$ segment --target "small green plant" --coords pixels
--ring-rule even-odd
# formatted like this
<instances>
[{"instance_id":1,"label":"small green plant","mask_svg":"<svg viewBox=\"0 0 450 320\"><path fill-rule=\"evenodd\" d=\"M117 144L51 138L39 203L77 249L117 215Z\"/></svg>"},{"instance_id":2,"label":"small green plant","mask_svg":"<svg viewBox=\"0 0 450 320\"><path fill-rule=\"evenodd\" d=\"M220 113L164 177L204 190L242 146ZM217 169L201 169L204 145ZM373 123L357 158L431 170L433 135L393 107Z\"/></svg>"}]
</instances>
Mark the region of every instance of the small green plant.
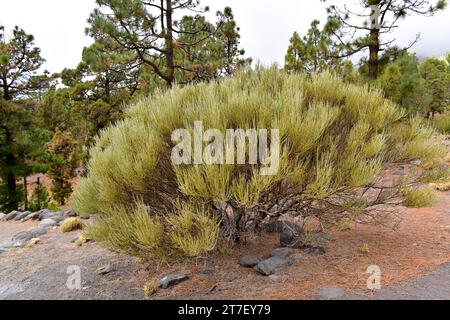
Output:
<instances>
[{"instance_id":1,"label":"small green plant","mask_svg":"<svg viewBox=\"0 0 450 320\"><path fill-rule=\"evenodd\" d=\"M78 217L70 217L72 218L68 218L63 221L60 227L60 231L63 233L66 233L74 231L83 229L84 225L83 221Z\"/></svg>"},{"instance_id":2,"label":"small green plant","mask_svg":"<svg viewBox=\"0 0 450 320\"><path fill-rule=\"evenodd\" d=\"M157 291L159 287L158 283L155 281L150 281L144 285L144 294L146 298L149 298L154 295Z\"/></svg>"},{"instance_id":3,"label":"small green plant","mask_svg":"<svg viewBox=\"0 0 450 320\"><path fill-rule=\"evenodd\" d=\"M50 201L45 207L45 209L47 209L53 212L59 211L61 208L58 204L52 201Z\"/></svg>"},{"instance_id":4,"label":"small green plant","mask_svg":"<svg viewBox=\"0 0 450 320\"><path fill-rule=\"evenodd\" d=\"M444 134L450 134L450 113L448 113L446 114L441 116L432 121L433 124L438 131Z\"/></svg>"},{"instance_id":5,"label":"small green plant","mask_svg":"<svg viewBox=\"0 0 450 320\"><path fill-rule=\"evenodd\" d=\"M420 188L418 189L407 189L404 193L404 199L405 197L404 203L406 207L413 208L421 208L430 207L437 203L438 199L437 195L434 191L427 188Z\"/></svg>"},{"instance_id":6,"label":"small green plant","mask_svg":"<svg viewBox=\"0 0 450 320\"><path fill-rule=\"evenodd\" d=\"M50 199L49 194L46 188L43 186L39 184L40 185L37 185L32 194L31 200L29 206L29 210L33 212L46 208L49 206Z\"/></svg>"},{"instance_id":7,"label":"small green plant","mask_svg":"<svg viewBox=\"0 0 450 320\"><path fill-rule=\"evenodd\" d=\"M441 183L450 182L450 168L445 164L441 164L431 169L424 173L424 175L420 178L420 182L423 183Z\"/></svg>"}]
</instances>

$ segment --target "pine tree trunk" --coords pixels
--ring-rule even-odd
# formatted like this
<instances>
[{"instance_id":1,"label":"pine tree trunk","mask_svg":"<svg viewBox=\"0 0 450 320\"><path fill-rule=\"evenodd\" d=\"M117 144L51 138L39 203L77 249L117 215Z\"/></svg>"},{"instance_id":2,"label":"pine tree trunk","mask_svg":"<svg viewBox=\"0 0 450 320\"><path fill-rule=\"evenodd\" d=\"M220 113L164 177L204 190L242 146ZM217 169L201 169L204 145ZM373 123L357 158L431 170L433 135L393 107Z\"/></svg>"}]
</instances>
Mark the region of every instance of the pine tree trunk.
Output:
<instances>
[{"instance_id":1,"label":"pine tree trunk","mask_svg":"<svg viewBox=\"0 0 450 320\"><path fill-rule=\"evenodd\" d=\"M27 177L25 177L23 178L24 188L24 210L27 211L28 209L28 196L27 181Z\"/></svg>"},{"instance_id":2,"label":"pine tree trunk","mask_svg":"<svg viewBox=\"0 0 450 320\"><path fill-rule=\"evenodd\" d=\"M378 55L380 50L379 35L380 37L379 31L380 30L375 28L370 31L369 56L369 79L373 80L377 79L378 75L379 57Z\"/></svg>"},{"instance_id":3,"label":"pine tree trunk","mask_svg":"<svg viewBox=\"0 0 450 320\"><path fill-rule=\"evenodd\" d=\"M15 159L14 154L10 153L5 155L7 169L8 171L6 179L7 180L8 204L7 208L11 210L18 210L18 200L17 191L16 178L14 174L10 169L15 166ZM8 85L7 87L5 78L3 81L4 85L3 92L3 98L7 101L11 101L11 97L10 95ZM5 130L6 146L12 145L12 139L11 134L5 125L4 130Z\"/></svg>"},{"instance_id":4,"label":"pine tree trunk","mask_svg":"<svg viewBox=\"0 0 450 320\"><path fill-rule=\"evenodd\" d=\"M38 210L39 210L43 209L41 207L41 203L39 195L37 198L37 206ZM37 188L40 188L41 186L40 181L40 177L38 177L37 180L36 185L37 183Z\"/></svg>"},{"instance_id":5,"label":"pine tree trunk","mask_svg":"<svg viewBox=\"0 0 450 320\"><path fill-rule=\"evenodd\" d=\"M17 191L16 177L12 169L16 165L16 161L14 155L15 154L10 153L6 155L6 164L8 173L6 178L7 182L8 200L8 209L13 210L18 210L18 204L19 206ZM5 128L6 145L8 146L12 143L12 139L11 134L7 128Z\"/></svg>"},{"instance_id":6,"label":"pine tree trunk","mask_svg":"<svg viewBox=\"0 0 450 320\"><path fill-rule=\"evenodd\" d=\"M173 31L173 17L172 0L166 0L166 58L166 64L168 71L167 82L169 87L172 87L174 80L175 67L174 64L174 54Z\"/></svg>"},{"instance_id":7,"label":"pine tree trunk","mask_svg":"<svg viewBox=\"0 0 450 320\"><path fill-rule=\"evenodd\" d=\"M15 177L13 173L9 173L7 176L8 199L8 209L12 211L14 210L18 210L17 188Z\"/></svg>"}]
</instances>

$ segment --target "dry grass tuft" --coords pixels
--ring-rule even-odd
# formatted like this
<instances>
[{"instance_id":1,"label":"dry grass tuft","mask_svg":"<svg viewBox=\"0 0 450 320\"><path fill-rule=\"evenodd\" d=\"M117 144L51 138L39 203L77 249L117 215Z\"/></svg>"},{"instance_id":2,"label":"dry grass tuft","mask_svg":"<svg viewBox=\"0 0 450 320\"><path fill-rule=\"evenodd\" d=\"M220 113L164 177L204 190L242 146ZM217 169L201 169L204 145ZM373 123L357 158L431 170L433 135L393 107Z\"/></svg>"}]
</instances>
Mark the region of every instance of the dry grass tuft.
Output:
<instances>
[{"instance_id":1,"label":"dry grass tuft","mask_svg":"<svg viewBox=\"0 0 450 320\"><path fill-rule=\"evenodd\" d=\"M433 190L426 188L422 188L418 189L409 189L404 192L405 199L404 203L406 207L413 208L421 208L430 207L437 203L438 199L436 194Z\"/></svg>"},{"instance_id":2,"label":"dry grass tuft","mask_svg":"<svg viewBox=\"0 0 450 320\"><path fill-rule=\"evenodd\" d=\"M80 217L72 217L63 221L60 227L60 231L63 233L66 233L74 231L83 229L84 228L84 224Z\"/></svg>"},{"instance_id":3,"label":"dry grass tuft","mask_svg":"<svg viewBox=\"0 0 450 320\"><path fill-rule=\"evenodd\" d=\"M155 294L156 294L157 291L159 287L158 283L155 281L150 281L144 285L144 294L146 298L149 298Z\"/></svg>"}]
</instances>

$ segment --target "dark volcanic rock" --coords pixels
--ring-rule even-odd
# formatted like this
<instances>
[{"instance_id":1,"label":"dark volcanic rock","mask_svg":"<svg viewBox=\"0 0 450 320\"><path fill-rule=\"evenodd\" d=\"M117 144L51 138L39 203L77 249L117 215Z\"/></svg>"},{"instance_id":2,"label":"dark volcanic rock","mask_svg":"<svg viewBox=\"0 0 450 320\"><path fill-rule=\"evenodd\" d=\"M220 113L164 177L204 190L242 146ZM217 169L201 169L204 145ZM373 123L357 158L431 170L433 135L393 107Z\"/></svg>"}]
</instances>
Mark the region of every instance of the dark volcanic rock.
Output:
<instances>
[{"instance_id":1,"label":"dark volcanic rock","mask_svg":"<svg viewBox=\"0 0 450 320\"><path fill-rule=\"evenodd\" d=\"M244 256L240 259L239 263L242 267L251 268L255 267L261 261L258 257L252 256Z\"/></svg>"},{"instance_id":2,"label":"dark volcanic rock","mask_svg":"<svg viewBox=\"0 0 450 320\"><path fill-rule=\"evenodd\" d=\"M52 219L56 217L64 217L64 213L62 212L51 212L47 210L45 210L40 214L39 219L41 221L47 219Z\"/></svg>"},{"instance_id":3,"label":"dark volcanic rock","mask_svg":"<svg viewBox=\"0 0 450 320\"><path fill-rule=\"evenodd\" d=\"M34 238L36 238L42 235L46 234L47 230L44 228L40 227L36 227L27 231L21 232L17 234L12 237L12 241L16 247L20 247L25 246L28 241Z\"/></svg>"},{"instance_id":4,"label":"dark volcanic rock","mask_svg":"<svg viewBox=\"0 0 450 320\"><path fill-rule=\"evenodd\" d=\"M167 289L172 286L176 285L189 279L187 274L181 274L179 275L171 275L167 276L162 279L158 281L158 285L163 289Z\"/></svg>"},{"instance_id":5,"label":"dark volcanic rock","mask_svg":"<svg viewBox=\"0 0 450 320\"><path fill-rule=\"evenodd\" d=\"M26 221L33 220L37 220L39 218L40 212L33 212L35 213L31 213L24 218L23 219L24 223Z\"/></svg>"},{"instance_id":6,"label":"dark volcanic rock","mask_svg":"<svg viewBox=\"0 0 450 320\"><path fill-rule=\"evenodd\" d=\"M24 212L18 213L14 219L15 221L19 221L25 218L30 214L32 213L28 211L26 212Z\"/></svg>"},{"instance_id":7,"label":"dark volcanic rock","mask_svg":"<svg viewBox=\"0 0 450 320\"><path fill-rule=\"evenodd\" d=\"M13 211L11 212L4 217L5 222L6 221L10 221L14 219L15 219L15 217L20 213L17 211Z\"/></svg>"},{"instance_id":8,"label":"dark volcanic rock","mask_svg":"<svg viewBox=\"0 0 450 320\"><path fill-rule=\"evenodd\" d=\"M298 246L299 242L299 238L301 234L301 230L298 226L293 223L289 222L284 222L283 221L282 230L280 234L280 245L283 247L293 247Z\"/></svg>"},{"instance_id":9,"label":"dark volcanic rock","mask_svg":"<svg viewBox=\"0 0 450 320\"><path fill-rule=\"evenodd\" d=\"M282 230L282 222L280 221L275 221L269 224L266 224L264 227L264 231L268 233L280 233Z\"/></svg>"},{"instance_id":10,"label":"dark volcanic rock","mask_svg":"<svg viewBox=\"0 0 450 320\"><path fill-rule=\"evenodd\" d=\"M81 215L78 212L71 209L64 211L64 216L67 217L78 217Z\"/></svg>"},{"instance_id":11,"label":"dark volcanic rock","mask_svg":"<svg viewBox=\"0 0 450 320\"><path fill-rule=\"evenodd\" d=\"M49 228L53 227L58 226L58 222L54 220L49 218L50 219L45 219L40 222L38 226L44 228Z\"/></svg>"},{"instance_id":12,"label":"dark volcanic rock","mask_svg":"<svg viewBox=\"0 0 450 320\"><path fill-rule=\"evenodd\" d=\"M109 265L106 265L97 269L96 272L97 274L101 275L105 275L110 273L114 271L113 267L112 266L108 264Z\"/></svg>"},{"instance_id":13,"label":"dark volcanic rock","mask_svg":"<svg viewBox=\"0 0 450 320\"><path fill-rule=\"evenodd\" d=\"M291 248L285 247L281 248L278 248L273 250L271 254L271 256L275 256L283 258L285 258L289 257L295 253L295 250Z\"/></svg>"},{"instance_id":14,"label":"dark volcanic rock","mask_svg":"<svg viewBox=\"0 0 450 320\"><path fill-rule=\"evenodd\" d=\"M326 251L324 247L308 247L305 251L306 253L314 255L322 255L326 254Z\"/></svg>"},{"instance_id":15,"label":"dark volcanic rock","mask_svg":"<svg viewBox=\"0 0 450 320\"><path fill-rule=\"evenodd\" d=\"M269 276L284 268L289 266L293 264L294 263L293 259L289 258L284 258L275 256L270 258L259 263L255 268L256 271L261 274L267 276Z\"/></svg>"}]
</instances>

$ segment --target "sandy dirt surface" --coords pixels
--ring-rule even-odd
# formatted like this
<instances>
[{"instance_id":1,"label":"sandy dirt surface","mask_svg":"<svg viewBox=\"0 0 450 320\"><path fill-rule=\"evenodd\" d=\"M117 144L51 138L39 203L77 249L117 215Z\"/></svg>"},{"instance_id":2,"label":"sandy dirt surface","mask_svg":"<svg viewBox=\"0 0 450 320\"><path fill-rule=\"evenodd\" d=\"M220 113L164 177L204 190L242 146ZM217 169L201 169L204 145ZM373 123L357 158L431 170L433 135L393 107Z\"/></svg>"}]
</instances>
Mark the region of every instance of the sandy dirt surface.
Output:
<instances>
[{"instance_id":1,"label":"sandy dirt surface","mask_svg":"<svg viewBox=\"0 0 450 320\"><path fill-rule=\"evenodd\" d=\"M450 192L440 193L440 201L434 208L416 209L402 208L403 222L397 231L357 224L349 231L335 232L331 235L334 240L326 247L326 254L318 256L301 251L294 253L294 265L283 270L278 274L287 276L286 282L277 283L257 274L253 270L240 267L237 262L242 255L253 254L262 257L268 256L273 249L278 247L277 235L267 235L235 250L227 255L220 255L172 266L143 265L137 259L109 252L93 242L78 248L71 242L78 237L78 232L62 234L56 229L41 237L42 242L32 248L9 251L0 255L0 299L143 299L143 286L148 281L159 279L169 274L188 273L189 280L167 290L159 290L153 299L313 299L319 286L329 286L343 289L350 294L366 299L450 299ZM10 239L12 235L34 226L36 222L0 222L0 242ZM382 272L382 290L375 292L367 290L367 268L372 265L379 266ZM82 285L80 290L69 290L66 285L69 275L66 270L71 266L80 266ZM98 268L109 264L113 267L113 272L102 276L95 273ZM364 253L360 248L364 246L370 250Z\"/></svg>"},{"instance_id":2,"label":"sandy dirt surface","mask_svg":"<svg viewBox=\"0 0 450 320\"><path fill-rule=\"evenodd\" d=\"M0 255L0 299L54 299L58 300L71 299L143 299L141 272L142 268L133 258L118 255L107 251L95 244L88 243L81 247L77 247L71 242L78 237L78 233L61 234L58 230L52 230L47 234L40 237L42 242L31 249L25 249L13 250ZM66 284L69 276L74 273L68 273L71 266L79 266L81 273L81 290L69 290ZM14 223L3 223L0 227L0 236L10 235L11 233L28 229L33 223ZM97 275L96 269L108 264L112 265L114 271L107 275L101 276Z\"/></svg>"}]
</instances>

